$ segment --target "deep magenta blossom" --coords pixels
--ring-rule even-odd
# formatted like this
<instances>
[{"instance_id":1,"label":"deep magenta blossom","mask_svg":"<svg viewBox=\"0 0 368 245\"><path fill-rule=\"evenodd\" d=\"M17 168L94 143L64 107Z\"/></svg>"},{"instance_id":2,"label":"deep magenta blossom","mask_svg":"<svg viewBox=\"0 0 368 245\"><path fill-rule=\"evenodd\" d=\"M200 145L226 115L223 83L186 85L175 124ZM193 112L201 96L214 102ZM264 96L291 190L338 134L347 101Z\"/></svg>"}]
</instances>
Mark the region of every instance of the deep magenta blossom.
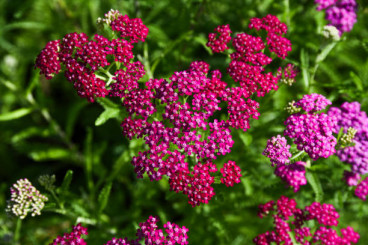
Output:
<instances>
[{"instance_id":1,"label":"deep magenta blossom","mask_svg":"<svg viewBox=\"0 0 368 245\"><path fill-rule=\"evenodd\" d=\"M240 183L241 171L240 167L236 165L237 164L233 161L228 161L228 162L224 164L223 169L222 167L220 171L222 174L223 178L221 178L221 183L225 184L228 187L232 186L236 183Z\"/></svg>"},{"instance_id":2,"label":"deep magenta blossom","mask_svg":"<svg viewBox=\"0 0 368 245\"><path fill-rule=\"evenodd\" d=\"M212 51L216 53L221 52L222 52L228 49L227 43L228 44L231 40L231 36L230 36L232 32L230 29L229 25L223 25L215 28L215 32L219 33L218 37L216 33L210 33L208 36L208 41L206 45L211 48Z\"/></svg>"},{"instance_id":3,"label":"deep magenta blossom","mask_svg":"<svg viewBox=\"0 0 368 245\"><path fill-rule=\"evenodd\" d=\"M314 0L317 5L317 10L319 11L325 9L326 15L325 19L329 21L330 25L334 26L340 31L340 35L345 32L350 32L357 20L357 16L356 14L357 8L357 4L355 0Z\"/></svg>"},{"instance_id":4,"label":"deep magenta blossom","mask_svg":"<svg viewBox=\"0 0 368 245\"><path fill-rule=\"evenodd\" d=\"M307 245L312 244L334 244L349 245L357 243L360 237L358 233L354 231L352 227L342 228L341 231L341 236L339 236L337 232L329 227L333 226L337 226L339 215L331 204L323 204L315 202L303 209L299 209L295 200L282 196L276 203L273 201L268 202L259 206L259 212L258 217L263 218L270 215L274 220L274 230L268 231L259 235L253 239L254 243L259 245L278 244L285 244L292 245L293 243L290 234L292 234L298 243ZM312 223L306 221L314 220L320 224L316 227L309 227Z\"/></svg>"}]
</instances>

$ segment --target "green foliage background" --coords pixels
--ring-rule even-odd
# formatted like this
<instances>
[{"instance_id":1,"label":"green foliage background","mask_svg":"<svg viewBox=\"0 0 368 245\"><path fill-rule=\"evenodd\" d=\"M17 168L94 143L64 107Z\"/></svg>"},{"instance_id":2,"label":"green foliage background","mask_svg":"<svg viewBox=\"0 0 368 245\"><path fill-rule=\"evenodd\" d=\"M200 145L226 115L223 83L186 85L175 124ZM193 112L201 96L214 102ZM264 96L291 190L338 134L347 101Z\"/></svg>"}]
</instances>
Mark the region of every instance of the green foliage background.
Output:
<instances>
[{"instance_id":1,"label":"green foliage background","mask_svg":"<svg viewBox=\"0 0 368 245\"><path fill-rule=\"evenodd\" d=\"M324 13L316 11L313 0L290 1L286 0L234 0L230 1L210 0L144 0L139 1L95 0L14 0L10 1L0 0L0 194L0 210L5 210L10 186L21 178L27 178L42 192L47 192L37 184L37 177L44 174L56 174L56 186L61 185L68 170L74 171L70 186L59 191L61 201L65 200L65 210L61 210L54 204L52 195L48 195L51 201L40 217L26 217L22 226L20 244L48 244L58 235L68 231L75 222L83 222L89 229L88 244L102 244L114 236L133 238L138 223L146 220L149 215L157 215L162 222L171 221L189 228L189 244L249 244L257 234L264 232L272 226L270 219L259 219L256 214L258 204L277 199L282 195L295 198L302 208L315 200L334 204L341 216L339 227L351 226L361 234L360 244L368 244L368 204L353 196L353 191L340 180L345 167L335 156L317 162L312 172L317 176L315 191L309 183L296 194L275 177L268 161L262 154L268 138L283 131L283 122L287 116L283 109L288 101L300 99L304 93L319 92L330 98L337 107L344 101L360 101L364 110L368 111L368 4L363 0L359 0L358 21L351 32L347 33L320 65L313 84L309 83L315 60L322 42L321 31L325 24ZM222 163L228 160L235 160L243 170L242 183L231 188L215 185L216 195L209 204L194 208L187 204L186 196L169 191L168 181L150 182L148 178L137 179L129 160L140 150L142 142L137 140L128 141L121 133L119 120L99 121L100 126L95 126L96 119L107 108L113 109L114 105L94 103L90 104L77 96L72 86L61 74L49 82L34 69L35 58L48 41L59 39L69 32L84 32L90 35L96 33L95 20L112 8L132 17L140 17L150 30L146 44L139 44L135 51L150 66L155 77L169 77L173 72L186 69L193 60L203 60L209 63L212 69L220 69L224 74L226 67L225 57L218 54L212 55L205 46L207 35L219 24L229 24L234 32L248 31L247 26L251 17L260 17L270 14L276 15L289 26L288 36L293 45L293 50L287 60L297 65L301 72L297 78L297 82L293 87L282 86L279 90L259 99L261 116L259 120L251 120L251 129L246 132L234 131L234 146L231 154L217 160ZM1 211L0 216L0 244L11 244L16 219Z\"/></svg>"}]
</instances>

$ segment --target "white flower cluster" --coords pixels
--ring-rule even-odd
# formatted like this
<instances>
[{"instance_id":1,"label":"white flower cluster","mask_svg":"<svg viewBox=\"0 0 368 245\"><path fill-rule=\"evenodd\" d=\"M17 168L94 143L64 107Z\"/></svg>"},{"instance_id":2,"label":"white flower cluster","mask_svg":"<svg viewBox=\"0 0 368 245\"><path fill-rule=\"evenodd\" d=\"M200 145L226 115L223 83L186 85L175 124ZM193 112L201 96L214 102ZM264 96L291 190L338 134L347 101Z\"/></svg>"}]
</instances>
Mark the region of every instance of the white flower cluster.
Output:
<instances>
[{"instance_id":1,"label":"white flower cluster","mask_svg":"<svg viewBox=\"0 0 368 245\"><path fill-rule=\"evenodd\" d=\"M11 194L11 198L9 202L7 207L7 211L12 213L22 219L26 217L29 212L32 216L39 215L45 204L44 203L49 199L40 193L32 184L28 179L20 179L10 188Z\"/></svg>"},{"instance_id":2,"label":"white flower cluster","mask_svg":"<svg viewBox=\"0 0 368 245\"><path fill-rule=\"evenodd\" d=\"M339 31L335 26L329 25L325 25L323 29L322 34L326 39L330 39L334 41L338 41L340 40L340 36Z\"/></svg>"},{"instance_id":3,"label":"white flower cluster","mask_svg":"<svg viewBox=\"0 0 368 245\"><path fill-rule=\"evenodd\" d=\"M112 8L109 12L104 15L106 17L104 18L100 18L100 16L97 20L97 24L99 25L101 25L105 24L110 25L112 21L116 19L121 15L119 11L118 10L114 10Z\"/></svg>"},{"instance_id":4,"label":"white flower cluster","mask_svg":"<svg viewBox=\"0 0 368 245\"><path fill-rule=\"evenodd\" d=\"M297 113L301 111L301 108L296 107L295 102L296 101L292 101L287 104L289 105L285 107L284 110L286 110L289 114L293 114Z\"/></svg>"}]
</instances>

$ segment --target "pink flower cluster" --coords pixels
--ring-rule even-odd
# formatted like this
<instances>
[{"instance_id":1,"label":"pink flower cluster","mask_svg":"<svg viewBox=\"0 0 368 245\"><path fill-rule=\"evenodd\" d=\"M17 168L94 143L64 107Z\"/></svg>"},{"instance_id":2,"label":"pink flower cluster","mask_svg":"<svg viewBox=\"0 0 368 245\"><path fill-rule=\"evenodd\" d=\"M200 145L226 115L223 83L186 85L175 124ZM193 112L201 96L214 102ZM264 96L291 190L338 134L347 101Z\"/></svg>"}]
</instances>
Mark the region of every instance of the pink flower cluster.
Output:
<instances>
[{"instance_id":1,"label":"pink flower cluster","mask_svg":"<svg viewBox=\"0 0 368 245\"><path fill-rule=\"evenodd\" d=\"M298 72L298 71L294 65L292 64L288 64L282 69L281 67L279 68L276 76L279 81L283 81L282 82L291 86L295 81L295 77L297 76Z\"/></svg>"},{"instance_id":2,"label":"pink flower cluster","mask_svg":"<svg viewBox=\"0 0 368 245\"><path fill-rule=\"evenodd\" d=\"M304 162L299 161L288 165L277 165L275 169L275 175L279 177L285 182L288 187L293 187L294 192L296 192L299 190L300 186L305 185L307 184L307 180L305 176L306 170L305 172L305 167L306 163Z\"/></svg>"},{"instance_id":3,"label":"pink flower cluster","mask_svg":"<svg viewBox=\"0 0 368 245\"><path fill-rule=\"evenodd\" d=\"M264 151L263 150L263 155L264 155L270 159L272 166L279 165L284 165L290 162L289 159L292 156L288 149L292 146L288 145L286 138L279 135L275 136L277 137L273 137L267 141L267 145Z\"/></svg>"},{"instance_id":4,"label":"pink flower cluster","mask_svg":"<svg viewBox=\"0 0 368 245\"><path fill-rule=\"evenodd\" d=\"M353 140L354 145L337 150L337 155L341 161L345 162L351 165L351 172L346 172L344 177L348 185L358 185L358 183L361 178L360 175L368 174L368 151L367 153L368 145L368 117L365 111L361 111L361 105L357 102L345 102L339 107L331 107L328 112L328 116L336 118L337 122L333 130L337 134L343 127L343 132L346 133L349 127L356 129L357 131ZM368 193L368 188L364 191L363 189L368 187L367 185L362 183L361 186L359 183L359 189L356 193L358 197L364 200ZM363 193L367 193L364 196Z\"/></svg>"},{"instance_id":5,"label":"pink flower cluster","mask_svg":"<svg viewBox=\"0 0 368 245\"><path fill-rule=\"evenodd\" d=\"M313 94L309 95L305 95L302 99L295 103L296 107L305 110L306 114L298 113L292 115L285 121L286 129L284 135L292 138L297 146L298 150L304 150L314 161L321 157L327 158L335 153L336 139L332 134L336 124L335 118L323 113L318 114L317 111L325 108L330 102L321 95Z\"/></svg>"},{"instance_id":6,"label":"pink flower cluster","mask_svg":"<svg viewBox=\"0 0 368 245\"><path fill-rule=\"evenodd\" d=\"M223 25L215 28L215 31L219 33L219 37L218 38L216 33L210 33L208 36L208 41L206 45L211 48L212 51L216 53L221 52L222 52L228 49L227 43L228 44L231 40L231 36L230 36L232 32L231 31L229 25Z\"/></svg>"},{"instance_id":7,"label":"pink flower cluster","mask_svg":"<svg viewBox=\"0 0 368 245\"><path fill-rule=\"evenodd\" d=\"M297 243L305 245L314 244L335 244L348 245L358 242L360 237L358 233L353 230L353 228L349 227L341 229L341 236L338 235L337 231L328 227L333 226L337 226L339 216L332 204L323 204L315 202L303 209L299 209L295 200L282 196L276 203L272 201L259 205L259 211L258 216L262 218L272 213L273 215L275 229L259 235L253 240L254 243L260 245L278 244L293 245L292 237L290 235L292 233ZM307 227L311 224L308 220L314 220L317 227Z\"/></svg>"},{"instance_id":8,"label":"pink flower cluster","mask_svg":"<svg viewBox=\"0 0 368 245\"><path fill-rule=\"evenodd\" d=\"M257 119L259 103L249 98L254 93L262 97L272 89L277 89L278 79L269 72L264 74L265 66L273 60L263 53L266 45L261 38L242 33L231 39L231 31L228 25L216 27L219 36L210 33L208 45L216 52L223 52L231 40L236 50L231 56L231 61L228 70L233 79L240 83L240 87L229 87L222 79L222 73L218 70L210 71L209 64L202 61L193 61L187 70L174 72L170 79L161 79L153 78L139 86L138 82L145 74L144 65L138 61L133 61L133 44L139 41L145 41L149 30L140 19L132 19L115 11L110 11L101 22L109 25L120 37L112 40L96 34L92 41L84 34L71 33L66 35L62 40L50 42L36 60L36 65L48 79L61 70L60 65L65 71L65 75L69 81L73 82L78 94L92 102L97 97L111 96L120 98L128 115L121 124L123 133L128 139L142 138L147 146L145 151L140 152L131 160L138 178L142 178L146 173L152 182L159 180L164 176L168 176L171 190L186 194L191 205L196 206L209 201L215 193L213 189L214 177L220 175L214 160L229 153L234 143L231 134L231 128L246 130L250 127L249 122L251 118ZM254 18L249 28L264 29L267 33L267 44L272 52L284 59L291 49L290 41L283 37L287 30L286 25L282 23L274 16L269 15L261 19ZM222 183L229 187L240 182L240 168L230 161L220 170L223 176ZM221 121L214 117L226 115Z\"/></svg>"},{"instance_id":9,"label":"pink flower cluster","mask_svg":"<svg viewBox=\"0 0 368 245\"><path fill-rule=\"evenodd\" d=\"M228 187L233 186L235 182L236 183L240 183L241 171L240 167L238 167L234 161L228 161L228 162L224 164L223 168L221 168L220 172L222 173L223 177L222 179L221 177L221 183L225 184Z\"/></svg>"},{"instance_id":10,"label":"pink flower cluster","mask_svg":"<svg viewBox=\"0 0 368 245\"><path fill-rule=\"evenodd\" d=\"M289 137L294 140L298 150L306 152L314 161L321 157L327 158L335 153L336 139L333 134L336 126L336 118L327 114L317 112L325 108L332 103L323 96L319 94L312 94L310 95L305 95L299 101L295 102L293 106L297 109L304 110L305 113L300 112L290 115L285 122L286 128L284 135ZM273 167L276 164L275 175L279 177L289 186L293 187L294 191L297 192L301 185L306 185L307 181L305 177L305 169L306 163L302 162L298 162L288 165L292 155L289 151L291 146L287 144L286 138L279 135L268 140L267 145L263 153L265 156L269 157Z\"/></svg>"},{"instance_id":11,"label":"pink flower cluster","mask_svg":"<svg viewBox=\"0 0 368 245\"><path fill-rule=\"evenodd\" d=\"M132 240L128 240L127 238L113 238L109 241L104 244L107 245L140 245L143 239L146 245L159 245L170 244L172 245L177 244L184 245L188 244L188 234L187 236L188 229L184 226L181 227L174 223L168 222L163 225L166 235L164 233L162 229L158 229L157 223L160 220L156 217L151 216L144 222L140 223L136 234L137 238ZM80 224L76 225L78 226L73 226L72 232L66 233L62 236L58 236L50 245L62 245L66 244L75 245L85 245L87 244L83 238L80 237L83 235L88 235L87 229Z\"/></svg>"},{"instance_id":12,"label":"pink flower cluster","mask_svg":"<svg viewBox=\"0 0 368 245\"><path fill-rule=\"evenodd\" d=\"M81 245L85 245L87 244L82 237L82 235L88 235L87 228L83 227L80 223L78 225L74 226L73 227L72 232L68 233L66 233L62 236L58 236L55 240L54 238L53 242L49 244L51 245L62 245L66 244Z\"/></svg>"},{"instance_id":13,"label":"pink flower cluster","mask_svg":"<svg viewBox=\"0 0 368 245\"><path fill-rule=\"evenodd\" d=\"M354 25L357 20L356 12L357 8L357 4L355 0L314 0L317 5L317 10L321 10L326 9L326 18L330 23L330 25L334 26L340 31L340 35L345 32L350 32Z\"/></svg>"},{"instance_id":14,"label":"pink flower cluster","mask_svg":"<svg viewBox=\"0 0 368 245\"><path fill-rule=\"evenodd\" d=\"M126 239L128 238L114 238L106 243L105 245L137 245L142 244L140 241L144 240L144 244L151 245L178 244L183 245L188 244L188 238L187 234L188 230L185 226L181 227L174 223L168 222L165 224L163 226L167 235L164 235L163 229L158 229L157 222L159 222L159 218L150 216L146 222L139 223L139 228L136 233L137 239L131 240Z\"/></svg>"},{"instance_id":15,"label":"pink flower cluster","mask_svg":"<svg viewBox=\"0 0 368 245\"><path fill-rule=\"evenodd\" d=\"M287 143L286 138L279 135L277 137L273 137L267 141L267 145L263 153L266 157L270 158L272 166L276 166L275 171L275 175L281 178L285 182L287 186L293 187L295 193L298 191L301 185L306 185L307 181L305 177L305 162L296 162L292 164L287 165L290 161L292 155L289 151L290 147Z\"/></svg>"},{"instance_id":16,"label":"pink flower cluster","mask_svg":"<svg viewBox=\"0 0 368 245\"><path fill-rule=\"evenodd\" d=\"M234 39L230 37L231 32L229 25L219 26L214 30L221 34L217 39L217 33L210 33L207 45L211 48L213 52L222 52L228 49L227 45L231 39L235 52L230 55L231 61L227 70L234 81L239 82L240 86L244 89L245 96L248 97L254 93L258 96L263 96L272 90L278 90L277 82L283 77L276 77L271 72L265 73L265 67L272 62L272 59L264 53L266 45L271 53L275 53L279 57L284 59L291 50L291 42L283 36L287 31L286 25L279 20L276 16L268 15L263 18L252 18L249 27L250 29L265 30L267 33L266 44L261 37L257 37L244 33L238 33ZM295 77L291 72L289 77Z\"/></svg>"},{"instance_id":17,"label":"pink flower cluster","mask_svg":"<svg viewBox=\"0 0 368 245\"><path fill-rule=\"evenodd\" d=\"M40 73L45 75L46 79L50 79L56 74L63 70L68 81L72 82L79 96L87 99L92 103L96 97L115 96L123 97L127 91L137 87L137 82L144 74L143 65L139 62L130 63L133 57L133 43L140 41L144 42L148 32L148 28L144 25L140 19L131 19L127 16L123 16L117 12L118 18L114 20L110 23L111 29L118 32L122 37L110 40L97 34L90 41L86 33L70 33L65 35L63 39L49 42L36 59L35 67L40 69ZM104 68L111 65L111 61L119 62L123 64L123 68L116 70L115 74L111 80L107 81L101 78ZM110 83L116 81L110 85Z\"/></svg>"}]
</instances>

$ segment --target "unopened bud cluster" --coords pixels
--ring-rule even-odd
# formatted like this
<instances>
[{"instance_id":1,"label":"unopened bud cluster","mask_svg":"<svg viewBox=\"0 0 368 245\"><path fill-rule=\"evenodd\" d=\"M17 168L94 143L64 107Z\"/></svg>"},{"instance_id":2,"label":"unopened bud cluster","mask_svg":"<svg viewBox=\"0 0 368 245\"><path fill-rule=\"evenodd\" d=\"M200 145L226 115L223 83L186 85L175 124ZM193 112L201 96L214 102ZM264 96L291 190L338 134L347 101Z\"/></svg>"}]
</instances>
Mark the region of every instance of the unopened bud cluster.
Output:
<instances>
[{"instance_id":1,"label":"unopened bud cluster","mask_svg":"<svg viewBox=\"0 0 368 245\"><path fill-rule=\"evenodd\" d=\"M17 216L21 219L24 219L29 213L33 216L41 214L41 211L44 207L46 201L48 201L48 198L40 193L32 184L28 179L20 179L10 188L11 194L11 198L9 202L7 207L7 211L12 213Z\"/></svg>"},{"instance_id":2,"label":"unopened bud cluster","mask_svg":"<svg viewBox=\"0 0 368 245\"><path fill-rule=\"evenodd\" d=\"M365 111L361 110L361 106L359 102L345 102L339 107L331 107L328 112L328 115L336 118L337 122L336 126L334 128L334 132L337 133L342 129L345 134L341 139L346 143L344 147L337 150L337 155L341 161L345 162L351 165L351 170L343 175L348 185L357 186L355 193L361 199L365 200L368 193L368 177L360 183L361 175L368 174L368 117Z\"/></svg>"}]
</instances>

